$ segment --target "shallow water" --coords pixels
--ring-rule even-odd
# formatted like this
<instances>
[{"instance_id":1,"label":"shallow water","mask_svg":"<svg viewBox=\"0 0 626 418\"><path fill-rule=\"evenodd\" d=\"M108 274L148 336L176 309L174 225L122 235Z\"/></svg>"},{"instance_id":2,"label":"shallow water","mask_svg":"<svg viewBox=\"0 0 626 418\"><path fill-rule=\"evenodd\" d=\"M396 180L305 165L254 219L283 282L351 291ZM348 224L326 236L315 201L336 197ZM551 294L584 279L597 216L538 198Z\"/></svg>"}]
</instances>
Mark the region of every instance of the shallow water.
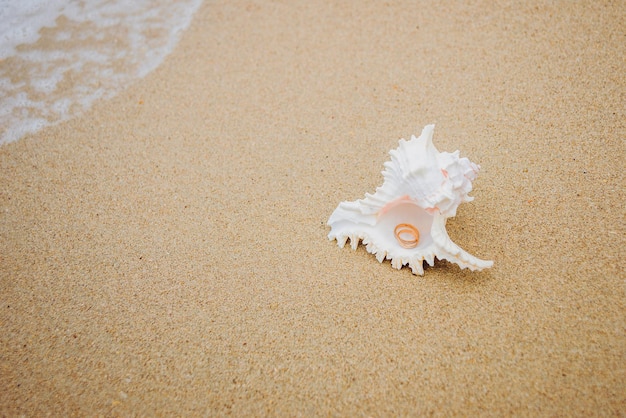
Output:
<instances>
[{"instance_id":1,"label":"shallow water","mask_svg":"<svg viewBox=\"0 0 626 418\"><path fill-rule=\"evenodd\" d=\"M48 0L44 2L37 0L0 0L0 145L37 131L46 126L64 121L89 109L95 100L112 96L157 67L174 47L182 30L186 28L203 0L132 0Z\"/></svg>"}]
</instances>

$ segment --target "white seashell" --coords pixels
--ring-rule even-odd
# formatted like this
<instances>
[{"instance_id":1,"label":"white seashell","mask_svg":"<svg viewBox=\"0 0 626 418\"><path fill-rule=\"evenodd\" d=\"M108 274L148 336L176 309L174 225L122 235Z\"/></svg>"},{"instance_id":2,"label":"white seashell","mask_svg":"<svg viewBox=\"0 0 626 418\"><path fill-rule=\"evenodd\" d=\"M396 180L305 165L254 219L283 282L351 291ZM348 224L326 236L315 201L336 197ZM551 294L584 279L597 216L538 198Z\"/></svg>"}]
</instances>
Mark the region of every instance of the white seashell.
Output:
<instances>
[{"instance_id":1,"label":"white seashell","mask_svg":"<svg viewBox=\"0 0 626 418\"><path fill-rule=\"evenodd\" d=\"M408 264L414 274L424 275L423 260L433 267L435 258L448 260L472 271L491 267L493 262L478 259L462 249L450 239L445 227L447 218L455 216L457 208L461 203L473 200L468 194L472 189L472 181L476 178L480 167L465 158L459 158L459 150L453 153L439 152L432 143L434 125L427 125L417 139L414 135L409 142L401 138L398 148L390 151L391 160L384 164L384 182L373 195L367 193L364 199L351 202L341 202L327 222L331 229L328 238L336 241L342 249L349 237L352 248L356 250L361 239L369 253L374 254L379 262L389 259L393 267L399 269Z\"/></svg>"}]
</instances>

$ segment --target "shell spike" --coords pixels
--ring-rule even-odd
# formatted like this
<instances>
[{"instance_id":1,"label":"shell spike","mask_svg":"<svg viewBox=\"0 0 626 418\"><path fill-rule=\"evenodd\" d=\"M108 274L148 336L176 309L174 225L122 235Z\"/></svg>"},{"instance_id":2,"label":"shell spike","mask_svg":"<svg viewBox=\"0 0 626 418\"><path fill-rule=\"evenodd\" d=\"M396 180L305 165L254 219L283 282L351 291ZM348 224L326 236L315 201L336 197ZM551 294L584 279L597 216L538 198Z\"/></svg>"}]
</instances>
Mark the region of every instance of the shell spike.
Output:
<instances>
[{"instance_id":1,"label":"shell spike","mask_svg":"<svg viewBox=\"0 0 626 418\"><path fill-rule=\"evenodd\" d=\"M358 236L354 235L351 235L350 238L350 244L353 250L356 250L359 244L359 240Z\"/></svg>"},{"instance_id":2,"label":"shell spike","mask_svg":"<svg viewBox=\"0 0 626 418\"><path fill-rule=\"evenodd\" d=\"M423 261L419 260L417 260L410 263L409 262L409 266L411 269L412 273L418 275L423 276L424 274Z\"/></svg>"},{"instance_id":3,"label":"shell spike","mask_svg":"<svg viewBox=\"0 0 626 418\"><path fill-rule=\"evenodd\" d=\"M342 248L344 247L347 241L348 237L349 236L343 235L345 236L339 236L336 238L339 247ZM333 238L331 237L330 239L332 240Z\"/></svg>"}]
</instances>

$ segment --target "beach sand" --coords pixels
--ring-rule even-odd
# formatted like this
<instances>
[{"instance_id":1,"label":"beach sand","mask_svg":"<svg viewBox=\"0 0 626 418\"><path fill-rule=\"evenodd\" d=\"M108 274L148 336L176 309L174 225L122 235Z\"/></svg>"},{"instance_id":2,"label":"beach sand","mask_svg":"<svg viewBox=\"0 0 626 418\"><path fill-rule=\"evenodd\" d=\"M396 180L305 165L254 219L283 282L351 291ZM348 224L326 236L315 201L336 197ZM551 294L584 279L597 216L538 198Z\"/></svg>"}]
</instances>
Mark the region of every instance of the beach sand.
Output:
<instances>
[{"instance_id":1,"label":"beach sand","mask_svg":"<svg viewBox=\"0 0 626 418\"><path fill-rule=\"evenodd\" d=\"M205 2L173 53L161 67L113 99L99 102L89 113L0 148L0 322L0 415L170 416L219 415L246 416L479 416L618 416L626 413L625 208L626 104L626 5L622 2L443 2L260 2L238 0ZM442 152L457 150L483 167L468 203L448 223L449 236L472 255L496 261L493 268L473 273L439 261L421 277L379 262L361 246L355 252L327 240L327 219L340 201L359 199L379 186L389 149L435 122L435 144Z\"/></svg>"}]
</instances>

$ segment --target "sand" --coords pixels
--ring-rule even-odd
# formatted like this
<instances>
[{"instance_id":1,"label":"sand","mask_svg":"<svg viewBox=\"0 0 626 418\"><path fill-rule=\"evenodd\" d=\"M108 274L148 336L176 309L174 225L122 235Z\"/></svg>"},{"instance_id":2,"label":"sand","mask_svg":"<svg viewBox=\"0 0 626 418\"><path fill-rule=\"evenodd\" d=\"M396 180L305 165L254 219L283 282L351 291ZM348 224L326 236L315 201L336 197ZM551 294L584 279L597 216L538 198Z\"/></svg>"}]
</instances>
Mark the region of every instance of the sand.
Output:
<instances>
[{"instance_id":1,"label":"sand","mask_svg":"<svg viewBox=\"0 0 626 418\"><path fill-rule=\"evenodd\" d=\"M116 416L422 416L426 415L617 416L626 414L625 203L626 111L626 7L623 2L409 2L252 2L206 1L174 52L161 67L112 100L103 101L82 116L0 148L0 416ZM328 241L326 221L340 200L357 200L380 185L388 151L429 123L436 123L435 142L440 150L460 152L483 167L472 193L476 201L462 205L447 226L452 239L472 254L495 261L494 268L474 273L440 261L421 277L379 263L360 246L356 252Z\"/></svg>"}]
</instances>

